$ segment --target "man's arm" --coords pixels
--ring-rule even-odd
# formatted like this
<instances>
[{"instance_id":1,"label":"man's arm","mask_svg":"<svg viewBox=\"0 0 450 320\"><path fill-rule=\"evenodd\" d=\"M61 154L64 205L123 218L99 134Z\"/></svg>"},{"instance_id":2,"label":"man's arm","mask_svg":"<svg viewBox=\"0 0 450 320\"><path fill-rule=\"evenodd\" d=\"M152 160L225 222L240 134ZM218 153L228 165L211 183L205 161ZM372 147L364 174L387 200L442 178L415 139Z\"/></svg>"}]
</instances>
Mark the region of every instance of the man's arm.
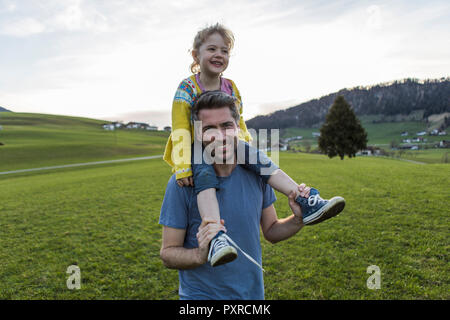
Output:
<instances>
[{"instance_id":1,"label":"man's arm","mask_svg":"<svg viewBox=\"0 0 450 320\"><path fill-rule=\"evenodd\" d=\"M160 252L160 256L164 264L167 268L184 270L182 269L190 269L198 267L201 263L200 262L198 248L187 249L183 247L184 240L186 232L186 229L179 229L163 226L162 241L162 246Z\"/></svg>"},{"instance_id":2,"label":"man's arm","mask_svg":"<svg viewBox=\"0 0 450 320\"><path fill-rule=\"evenodd\" d=\"M274 206L272 205L264 209L263 208L261 219L261 226L265 239L272 243L276 243L280 241L285 240L296 234L304 225L303 223L300 206L295 202L295 193L291 192L289 196L289 204L293 213L291 216L283 219L278 219Z\"/></svg>"},{"instance_id":3,"label":"man's arm","mask_svg":"<svg viewBox=\"0 0 450 320\"><path fill-rule=\"evenodd\" d=\"M163 226L162 245L160 252L160 256L164 264L168 268L182 270L193 269L207 262L207 258L209 249L209 244L213 237L217 234L219 230L224 230L223 225L202 222L199 228L197 235L199 246L198 248L193 248L189 249L183 247L186 230L184 229L179 229Z\"/></svg>"}]
</instances>

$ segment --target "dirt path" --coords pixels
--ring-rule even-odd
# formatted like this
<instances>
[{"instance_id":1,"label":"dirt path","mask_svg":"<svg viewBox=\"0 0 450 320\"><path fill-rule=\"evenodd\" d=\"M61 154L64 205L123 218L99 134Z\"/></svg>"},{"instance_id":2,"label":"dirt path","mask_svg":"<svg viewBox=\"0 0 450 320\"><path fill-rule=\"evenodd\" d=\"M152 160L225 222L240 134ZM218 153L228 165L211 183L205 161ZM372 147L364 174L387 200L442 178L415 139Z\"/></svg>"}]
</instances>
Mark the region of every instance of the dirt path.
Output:
<instances>
[{"instance_id":1,"label":"dirt path","mask_svg":"<svg viewBox=\"0 0 450 320\"><path fill-rule=\"evenodd\" d=\"M133 161L146 160L158 158L162 158L162 155L154 155L156 156L151 156L125 159L111 160L93 162L73 164L53 166L37 168L26 169L16 170L10 171L0 172L0 175L4 175L8 174L28 172L47 170L65 168L67 168L85 166L104 164L116 163Z\"/></svg>"}]
</instances>

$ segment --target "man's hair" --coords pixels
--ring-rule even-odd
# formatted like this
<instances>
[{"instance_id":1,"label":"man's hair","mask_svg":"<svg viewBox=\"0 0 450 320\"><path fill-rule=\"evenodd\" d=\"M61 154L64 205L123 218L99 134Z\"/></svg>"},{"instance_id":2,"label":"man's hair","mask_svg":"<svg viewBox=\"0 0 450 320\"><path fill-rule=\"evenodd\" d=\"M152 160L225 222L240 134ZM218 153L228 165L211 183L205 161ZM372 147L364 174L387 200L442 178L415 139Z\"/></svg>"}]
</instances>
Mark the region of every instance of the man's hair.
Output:
<instances>
[{"instance_id":1,"label":"man's hair","mask_svg":"<svg viewBox=\"0 0 450 320\"><path fill-rule=\"evenodd\" d=\"M238 125L240 119L240 115L238 109L236 105L237 99L230 95L219 90L213 91L205 91L200 95L192 108L192 121L198 121L200 120L198 116L200 110L205 109L217 109L225 107L229 108L232 116Z\"/></svg>"}]
</instances>

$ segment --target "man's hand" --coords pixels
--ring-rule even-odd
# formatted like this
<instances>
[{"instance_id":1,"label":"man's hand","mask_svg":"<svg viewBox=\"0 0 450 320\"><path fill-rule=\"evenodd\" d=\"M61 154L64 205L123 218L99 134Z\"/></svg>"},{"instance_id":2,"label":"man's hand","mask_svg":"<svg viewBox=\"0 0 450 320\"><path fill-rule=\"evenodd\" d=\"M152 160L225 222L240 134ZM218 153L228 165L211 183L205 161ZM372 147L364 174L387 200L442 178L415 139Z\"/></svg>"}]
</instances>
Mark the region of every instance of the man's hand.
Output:
<instances>
[{"instance_id":1,"label":"man's hand","mask_svg":"<svg viewBox=\"0 0 450 320\"><path fill-rule=\"evenodd\" d=\"M218 232L222 230L222 231L226 232L226 228L224 226L224 220L222 219L220 225L214 221L202 221L197 234L198 245L199 261L202 264L206 263L207 261L209 250L209 245L212 239L216 236Z\"/></svg>"},{"instance_id":2,"label":"man's hand","mask_svg":"<svg viewBox=\"0 0 450 320\"><path fill-rule=\"evenodd\" d=\"M296 197L296 192L292 191L291 192L288 197L289 205L294 215L298 220L299 223L303 225L303 219L300 205L295 201ZM301 197L308 198L310 193L310 187L308 187L303 183L298 186L298 190Z\"/></svg>"},{"instance_id":3,"label":"man's hand","mask_svg":"<svg viewBox=\"0 0 450 320\"><path fill-rule=\"evenodd\" d=\"M194 186L193 179L193 177L191 176L189 177L178 179L176 181L178 185L179 186L181 187L186 186Z\"/></svg>"}]
</instances>

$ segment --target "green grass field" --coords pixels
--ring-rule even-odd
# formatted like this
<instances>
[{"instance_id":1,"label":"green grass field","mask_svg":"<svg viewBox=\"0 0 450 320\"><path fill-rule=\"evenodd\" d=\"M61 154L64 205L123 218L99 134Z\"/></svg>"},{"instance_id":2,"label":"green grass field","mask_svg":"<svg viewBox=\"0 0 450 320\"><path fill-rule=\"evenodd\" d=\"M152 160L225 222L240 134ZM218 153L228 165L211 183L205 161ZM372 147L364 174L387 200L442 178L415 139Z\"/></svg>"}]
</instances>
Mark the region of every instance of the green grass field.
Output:
<instances>
[{"instance_id":1,"label":"green grass field","mask_svg":"<svg viewBox=\"0 0 450 320\"><path fill-rule=\"evenodd\" d=\"M124 130L106 131L101 126L105 121L82 118L36 114L1 112L0 117L0 124L3 128L0 132L0 140L4 145L0 146L0 171L8 171L21 169L77 163L134 157L148 155L162 154L169 134L161 131L156 132L139 130Z\"/></svg>"},{"instance_id":2,"label":"green grass field","mask_svg":"<svg viewBox=\"0 0 450 320\"><path fill-rule=\"evenodd\" d=\"M419 165L387 158L361 157L341 160L319 155L299 153L280 153L280 166L295 180L318 188L324 198L340 195L346 198L347 204L343 214L316 226L305 227L300 233L286 241L273 245L262 239L266 299L450 299L450 271L449 262L450 166L446 164ZM160 159L144 161L14 174L0 176L0 299L177 299L178 272L164 267L159 257L162 227L158 224L159 212L171 169ZM1 168L39 167L43 161L24 152L20 167L13 164L15 148L4 148L11 144L35 139L26 134L4 137L9 125L2 124L4 129L0 134L0 140L8 143L0 149L1 159L9 159L9 164ZM157 153L164 147L165 138L143 132L123 132L131 143L123 143L124 147L156 138L160 139L153 151ZM68 266L77 264L81 271L81 290L69 290L66 285ZM370 275L366 271L371 264L381 268L381 290L368 290L366 282ZM47 136L23 145L32 152L60 138ZM277 194L278 200L275 204L279 217L291 215L285 196ZM98 159L109 156L82 147L80 159ZM91 134L100 140L104 132L93 128L81 136ZM78 143L66 147L71 154L77 154ZM46 162L69 163L62 156L55 162L49 155ZM34 132L43 132L41 125L37 125ZM23 132L33 130L25 125ZM126 157L118 152L115 157Z\"/></svg>"},{"instance_id":3,"label":"green grass field","mask_svg":"<svg viewBox=\"0 0 450 320\"><path fill-rule=\"evenodd\" d=\"M389 159L361 158L341 161L328 159L321 155L281 154L280 165L295 179L319 188L324 198L339 194L347 198L346 210L339 216L322 224L305 228L293 238L275 245L262 240L266 295L266 299L449 299L448 228L450 189L448 165L417 165ZM165 187L170 174L169 168L160 158L143 162L58 170L50 172L4 176L0 178L1 197L0 216L2 246L0 250L0 299L177 299L178 272L164 268L159 258L161 227L157 224ZM82 290L68 290L66 268L76 263L81 268ZM374 291L366 288L367 268L370 264L381 267L381 289ZM279 199L275 205L280 217L288 216L289 211L286 199L278 194Z\"/></svg>"}]
</instances>

